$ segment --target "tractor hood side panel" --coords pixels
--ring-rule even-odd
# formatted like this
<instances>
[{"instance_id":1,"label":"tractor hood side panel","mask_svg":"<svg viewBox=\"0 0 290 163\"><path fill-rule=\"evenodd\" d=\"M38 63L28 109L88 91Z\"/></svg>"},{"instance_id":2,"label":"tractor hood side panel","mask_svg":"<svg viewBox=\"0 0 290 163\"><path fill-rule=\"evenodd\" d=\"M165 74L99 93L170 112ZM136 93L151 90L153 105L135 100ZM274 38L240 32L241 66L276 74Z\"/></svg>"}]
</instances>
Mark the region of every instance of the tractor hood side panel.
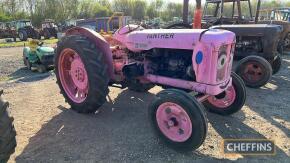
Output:
<instances>
[{"instance_id":1,"label":"tractor hood side panel","mask_svg":"<svg viewBox=\"0 0 290 163\"><path fill-rule=\"evenodd\" d=\"M231 44L235 35L231 32L223 30L212 30L206 31L203 29L199 30L187 29L155 29L153 30L145 30L132 32L123 37L121 41L126 45L126 47L132 51L137 52L145 50L149 50L155 48L181 49L194 50L194 47L199 43L210 44L214 44L218 46L225 44Z\"/></svg>"}]
</instances>

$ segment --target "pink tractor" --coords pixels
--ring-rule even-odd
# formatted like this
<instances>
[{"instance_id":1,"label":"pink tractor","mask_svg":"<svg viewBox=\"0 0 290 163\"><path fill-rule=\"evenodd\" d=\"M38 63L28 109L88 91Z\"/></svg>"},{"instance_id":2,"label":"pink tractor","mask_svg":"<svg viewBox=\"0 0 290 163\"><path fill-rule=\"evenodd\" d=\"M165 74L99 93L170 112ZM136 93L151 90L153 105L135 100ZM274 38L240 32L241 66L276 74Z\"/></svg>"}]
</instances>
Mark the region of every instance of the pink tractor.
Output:
<instances>
[{"instance_id":1,"label":"pink tractor","mask_svg":"<svg viewBox=\"0 0 290 163\"><path fill-rule=\"evenodd\" d=\"M65 36L58 44L55 62L57 82L67 102L71 105L72 109L80 113L93 113L106 102L106 97L109 92L108 87L120 85L121 89L127 87L132 91L144 92L157 85L162 87L166 90L159 92L149 106L149 117L157 134L169 145L175 149L186 150L193 150L198 148L205 139L207 131L207 122L205 108L212 112L224 115L229 115L238 111L243 107L246 97L245 86L241 78L231 71L235 46L235 34L226 30L182 29L146 29L136 25L128 25L119 29L112 35L102 35L89 29L76 27L67 31Z\"/></svg>"}]
</instances>

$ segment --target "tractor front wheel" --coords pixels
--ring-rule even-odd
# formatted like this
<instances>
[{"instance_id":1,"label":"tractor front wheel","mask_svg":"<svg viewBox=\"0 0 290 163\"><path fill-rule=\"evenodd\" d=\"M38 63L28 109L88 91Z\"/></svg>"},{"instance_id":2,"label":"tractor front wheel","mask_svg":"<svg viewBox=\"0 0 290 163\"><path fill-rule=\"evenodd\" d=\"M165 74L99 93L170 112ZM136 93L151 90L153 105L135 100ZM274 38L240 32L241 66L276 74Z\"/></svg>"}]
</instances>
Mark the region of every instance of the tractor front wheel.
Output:
<instances>
[{"instance_id":1,"label":"tractor front wheel","mask_svg":"<svg viewBox=\"0 0 290 163\"><path fill-rule=\"evenodd\" d=\"M26 69L31 70L32 65L28 59L29 58L25 57L25 55L23 55L23 59L24 65L28 68Z\"/></svg>"},{"instance_id":2,"label":"tractor front wheel","mask_svg":"<svg viewBox=\"0 0 290 163\"><path fill-rule=\"evenodd\" d=\"M40 73L44 73L48 71L47 70L46 66L40 64L35 67L37 67L37 71Z\"/></svg>"},{"instance_id":3,"label":"tractor front wheel","mask_svg":"<svg viewBox=\"0 0 290 163\"><path fill-rule=\"evenodd\" d=\"M236 73L242 78L246 85L247 86L253 88L259 88L267 84L270 80L272 76L273 71L271 65L268 61L261 57L257 56L249 56L239 61L235 70Z\"/></svg>"},{"instance_id":4,"label":"tractor front wheel","mask_svg":"<svg viewBox=\"0 0 290 163\"><path fill-rule=\"evenodd\" d=\"M109 81L109 76L107 72L107 66L104 60L104 53L97 48L95 43L88 38L78 35L72 35L64 38L58 43L57 50L55 58L55 72L57 79L57 83L61 90L61 92L64 96L66 100L71 106L72 109L80 113L94 113L101 106L106 102L106 97L109 91L108 87Z\"/></svg>"},{"instance_id":5,"label":"tractor front wheel","mask_svg":"<svg viewBox=\"0 0 290 163\"><path fill-rule=\"evenodd\" d=\"M245 85L243 81L238 75L233 72L232 73L232 86L231 86L225 91L219 95L215 96L210 96L204 103L205 107L211 112L216 113L222 115L230 115L235 113L241 110L245 103L246 99L246 89Z\"/></svg>"},{"instance_id":6,"label":"tractor front wheel","mask_svg":"<svg viewBox=\"0 0 290 163\"><path fill-rule=\"evenodd\" d=\"M196 149L200 147L204 141L206 137L207 133L207 119L205 114L203 105L199 102L193 97L189 95L185 92L178 90L171 89L169 90L165 90L157 94L157 98L153 101L149 107L149 114L154 130L161 139L163 141L172 148L176 150L183 151L191 151Z\"/></svg>"}]
</instances>

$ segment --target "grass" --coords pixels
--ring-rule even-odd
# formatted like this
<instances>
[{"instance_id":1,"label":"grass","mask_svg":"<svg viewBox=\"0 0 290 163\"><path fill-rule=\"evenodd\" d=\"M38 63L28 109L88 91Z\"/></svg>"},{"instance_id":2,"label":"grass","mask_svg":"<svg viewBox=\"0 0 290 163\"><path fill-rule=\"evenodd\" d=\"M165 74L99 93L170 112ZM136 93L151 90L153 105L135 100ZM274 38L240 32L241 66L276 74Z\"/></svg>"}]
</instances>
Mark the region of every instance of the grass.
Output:
<instances>
[{"instance_id":1,"label":"grass","mask_svg":"<svg viewBox=\"0 0 290 163\"><path fill-rule=\"evenodd\" d=\"M1 42L0 44L0 48L11 47L20 47L24 46L24 44L28 45L28 41L19 42L19 41L17 42ZM41 40L45 43L43 44L53 44L57 43L58 39L50 39L48 40Z\"/></svg>"},{"instance_id":2,"label":"grass","mask_svg":"<svg viewBox=\"0 0 290 163\"><path fill-rule=\"evenodd\" d=\"M11 80L12 80L12 78L5 76L1 77L0 78L0 82L5 82Z\"/></svg>"}]
</instances>

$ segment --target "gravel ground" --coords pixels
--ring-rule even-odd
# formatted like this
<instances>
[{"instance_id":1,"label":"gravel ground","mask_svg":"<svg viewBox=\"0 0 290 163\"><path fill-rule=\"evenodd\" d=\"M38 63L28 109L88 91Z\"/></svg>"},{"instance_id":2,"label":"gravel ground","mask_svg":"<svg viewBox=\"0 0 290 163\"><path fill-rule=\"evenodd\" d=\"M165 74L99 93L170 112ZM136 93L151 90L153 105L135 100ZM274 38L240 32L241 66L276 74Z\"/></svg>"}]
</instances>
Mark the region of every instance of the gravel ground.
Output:
<instances>
[{"instance_id":1,"label":"gravel ground","mask_svg":"<svg viewBox=\"0 0 290 163\"><path fill-rule=\"evenodd\" d=\"M8 162L102 162L191 162L195 161L202 162L227 160L237 160L241 162L290 162L290 138L290 110L289 106L290 100L290 55L284 56L283 69L264 87L260 89L248 89L248 99L242 111L229 117L225 117L208 113L209 125L208 135L205 142L197 151L186 153L179 153L164 146L152 132L147 116L147 105L162 88L156 87L151 89L149 93L142 94L115 88L111 88L107 103L94 115L82 115L69 110L69 106L64 101L55 82L55 76L51 73L44 74L32 73L25 69L22 64L22 48L9 48L0 50L0 88L5 88L5 98L11 102L11 113L15 119L15 126L18 133L17 137L18 145L15 153ZM224 138L265 138L275 140L277 151L276 156L244 156L238 155L230 157L223 155L220 147L221 143ZM6 81L9 77L11 81Z\"/></svg>"}]
</instances>

